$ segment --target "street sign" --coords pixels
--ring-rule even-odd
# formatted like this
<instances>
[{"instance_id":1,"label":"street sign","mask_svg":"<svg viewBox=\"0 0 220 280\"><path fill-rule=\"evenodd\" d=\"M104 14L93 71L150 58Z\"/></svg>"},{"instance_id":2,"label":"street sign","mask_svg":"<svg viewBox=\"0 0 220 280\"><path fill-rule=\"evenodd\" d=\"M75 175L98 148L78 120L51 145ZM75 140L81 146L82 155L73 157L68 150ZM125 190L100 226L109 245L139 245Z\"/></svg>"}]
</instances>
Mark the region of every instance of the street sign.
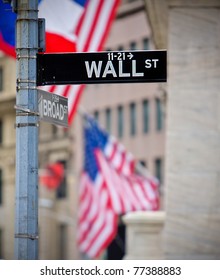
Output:
<instances>
[{"instance_id":1,"label":"street sign","mask_svg":"<svg viewBox=\"0 0 220 280\"><path fill-rule=\"evenodd\" d=\"M133 83L148 82L146 83L155 82L166 82L167 71L166 70L166 51L131 51L109 52L79 53L40 54L37 57L37 70L38 74L37 81L38 85L53 85L76 84L108 83Z\"/></svg>"},{"instance_id":2,"label":"street sign","mask_svg":"<svg viewBox=\"0 0 220 280\"><path fill-rule=\"evenodd\" d=\"M56 94L47 92L42 90L38 90L38 104L40 120L54 124L59 125L66 127L68 127L68 99L64 97L60 96Z\"/></svg>"}]
</instances>

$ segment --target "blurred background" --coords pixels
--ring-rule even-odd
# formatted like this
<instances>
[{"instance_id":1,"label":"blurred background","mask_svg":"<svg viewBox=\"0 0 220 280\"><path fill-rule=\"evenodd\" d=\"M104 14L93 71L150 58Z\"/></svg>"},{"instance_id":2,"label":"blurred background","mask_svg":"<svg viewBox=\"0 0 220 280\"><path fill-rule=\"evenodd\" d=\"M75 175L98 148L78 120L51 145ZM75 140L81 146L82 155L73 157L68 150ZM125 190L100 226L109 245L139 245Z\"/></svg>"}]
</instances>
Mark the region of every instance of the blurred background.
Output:
<instances>
[{"instance_id":1,"label":"blurred background","mask_svg":"<svg viewBox=\"0 0 220 280\"><path fill-rule=\"evenodd\" d=\"M219 163L220 155L220 101L219 97L220 81L220 0L193 0L189 1L175 0L122 0L104 46L104 51L145 50L167 49L168 62L167 67L168 74L167 83L105 84L87 85L80 100L79 108L93 116L106 131L117 138L135 158L139 165L147 169L148 173L159 179L160 210L148 213L136 212L127 214L119 219L117 235L99 258L110 259L220 259L220 167ZM84 159L83 128L83 119L81 114L77 113L68 129L41 122L39 129L39 178L46 172L48 164L61 163L64 168L64 176L52 187L39 180L39 259L79 259L87 257L80 253L77 244L77 226L79 183ZM15 124L16 72L15 60L1 53L0 58L0 259L14 259L15 173Z\"/></svg>"}]
</instances>

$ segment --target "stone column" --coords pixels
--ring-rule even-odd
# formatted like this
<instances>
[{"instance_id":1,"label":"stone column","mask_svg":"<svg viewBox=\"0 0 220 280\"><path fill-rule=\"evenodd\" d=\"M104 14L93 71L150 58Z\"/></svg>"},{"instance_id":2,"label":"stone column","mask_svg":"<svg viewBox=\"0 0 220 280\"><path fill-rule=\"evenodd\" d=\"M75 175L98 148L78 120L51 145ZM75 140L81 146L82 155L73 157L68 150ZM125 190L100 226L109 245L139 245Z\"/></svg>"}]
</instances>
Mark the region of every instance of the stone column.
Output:
<instances>
[{"instance_id":1,"label":"stone column","mask_svg":"<svg viewBox=\"0 0 220 280\"><path fill-rule=\"evenodd\" d=\"M126 226L126 254L124 259L146 259L150 260L155 259L164 259L163 253L162 244L161 236L162 238L162 231L164 223L165 218L165 214L161 210L156 212L133 212L128 214L123 217L123 220Z\"/></svg>"},{"instance_id":2,"label":"stone column","mask_svg":"<svg viewBox=\"0 0 220 280\"><path fill-rule=\"evenodd\" d=\"M165 198L166 220L164 234L165 256L169 259L220 259L220 131L220 7L220 0L145 0L146 8L153 30L153 35L157 48L167 48L168 60L167 104L166 108L167 124L166 143Z\"/></svg>"},{"instance_id":3,"label":"stone column","mask_svg":"<svg viewBox=\"0 0 220 280\"><path fill-rule=\"evenodd\" d=\"M220 132L220 11L220 1L208 0L169 0L168 37L168 91L167 124L166 171L166 198L165 205L166 209L165 242L165 249L167 258L172 259L220 259L220 253Z\"/></svg>"}]
</instances>

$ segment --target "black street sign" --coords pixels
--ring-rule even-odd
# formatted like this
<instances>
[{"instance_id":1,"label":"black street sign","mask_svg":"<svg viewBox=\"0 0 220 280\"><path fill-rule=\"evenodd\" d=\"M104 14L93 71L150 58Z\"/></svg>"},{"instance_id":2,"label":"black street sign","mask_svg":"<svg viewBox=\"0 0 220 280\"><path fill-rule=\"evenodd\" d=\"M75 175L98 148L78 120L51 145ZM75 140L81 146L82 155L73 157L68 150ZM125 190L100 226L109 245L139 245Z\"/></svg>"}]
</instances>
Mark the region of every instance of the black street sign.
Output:
<instances>
[{"instance_id":1,"label":"black street sign","mask_svg":"<svg viewBox=\"0 0 220 280\"><path fill-rule=\"evenodd\" d=\"M155 82L166 82L167 72L166 51L131 51L111 52L77 53L42 54L38 54L37 58L38 76L37 81L38 85L53 85L76 84L112 83L133 83L148 82L146 83Z\"/></svg>"},{"instance_id":2,"label":"black street sign","mask_svg":"<svg viewBox=\"0 0 220 280\"><path fill-rule=\"evenodd\" d=\"M38 90L38 105L40 120L51 123L51 124L60 125L66 127L68 127L68 99L66 98L53 93L47 92L42 90Z\"/></svg>"}]
</instances>

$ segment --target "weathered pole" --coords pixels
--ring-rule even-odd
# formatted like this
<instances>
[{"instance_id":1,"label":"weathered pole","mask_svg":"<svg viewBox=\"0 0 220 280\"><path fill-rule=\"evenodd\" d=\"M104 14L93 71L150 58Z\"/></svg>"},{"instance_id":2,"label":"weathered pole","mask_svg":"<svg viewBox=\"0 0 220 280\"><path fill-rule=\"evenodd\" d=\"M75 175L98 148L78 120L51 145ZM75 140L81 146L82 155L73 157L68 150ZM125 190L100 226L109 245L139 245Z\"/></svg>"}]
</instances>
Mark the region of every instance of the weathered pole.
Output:
<instances>
[{"instance_id":1,"label":"weathered pole","mask_svg":"<svg viewBox=\"0 0 220 280\"><path fill-rule=\"evenodd\" d=\"M38 105L36 83L36 56L38 49L38 0L16 0L17 17L16 28L16 56L17 78L16 111L16 207L15 230L15 259L38 259L38 112Z\"/></svg>"}]
</instances>

